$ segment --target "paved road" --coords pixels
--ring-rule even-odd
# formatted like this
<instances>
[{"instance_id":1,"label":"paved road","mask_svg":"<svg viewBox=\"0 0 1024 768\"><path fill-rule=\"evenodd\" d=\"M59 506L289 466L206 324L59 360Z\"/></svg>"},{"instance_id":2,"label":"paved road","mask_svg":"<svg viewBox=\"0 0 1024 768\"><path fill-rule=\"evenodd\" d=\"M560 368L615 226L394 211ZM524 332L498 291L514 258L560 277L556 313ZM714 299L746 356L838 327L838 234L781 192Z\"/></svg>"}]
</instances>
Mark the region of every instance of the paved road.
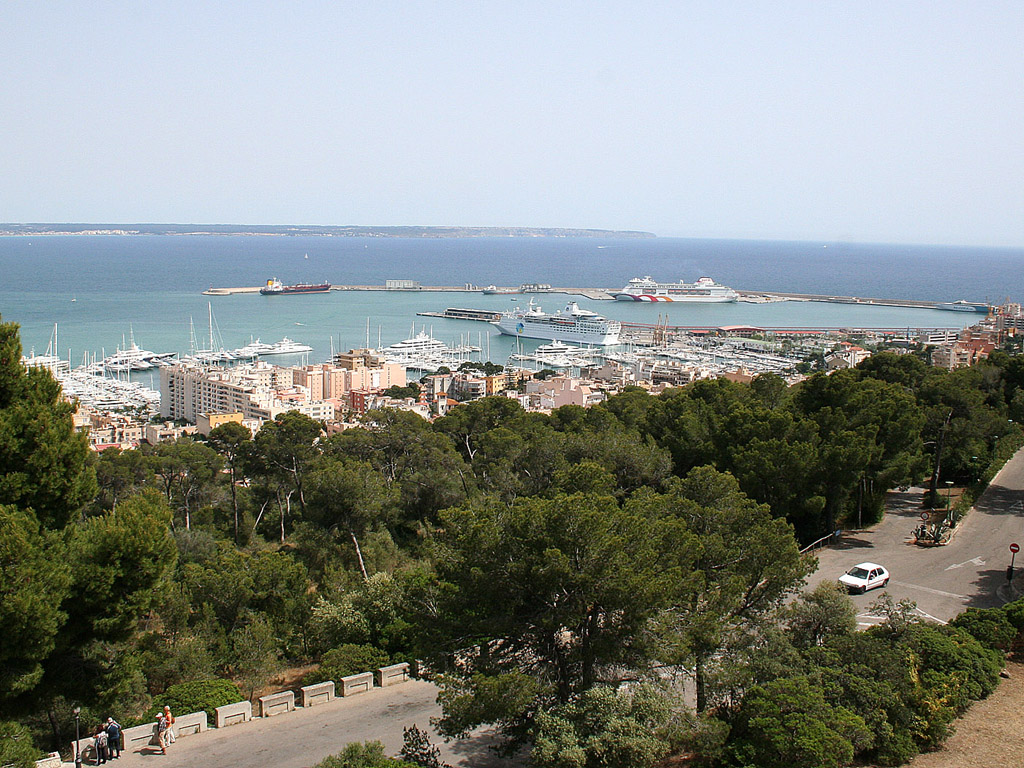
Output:
<instances>
[{"instance_id":1,"label":"paved road","mask_svg":"<svg viewBox=\"0 0 1024 768\"><path fill-rule=\"evenodd\" d=\"M340 750L349 742L376 740L383 742L387 754L396 755L401 748L403 727L414 724L431 734L431 741L441 749L442 760L455 767L508 768L520 764L497 759L487 747L493 743L492 733L483 732L470 739L446 744L429 727L429 718L441 713L435 701L437 690L432 684L422 681L410 681L384 689L374 689L364 694L285 714L180 738L170 747L165 757L154 747L130 754L109 763L112 768L305 768Z\"/></svg>"},{"instance_id":2,"label":"paved road","mask_svg":"<svg viewBox=\"0 0 1024 768\"><path fill-rule=\"evenodd\" d=\"M858 562L871 561L885 566L892 574L887 591L897 600L906 598L916 601L921 616L947 622L968 607L991 607L1000 605L1016 596L1024 585L1024 557L1018 554L1016 591L1011 592L1006 582L1006 569L1010 562L1009 544L1014 541L1024 546L1024 450L1008 462L960 525L950 543L940 547L918 547L911 532L919 523L924 488L912 488L906 493L891 493L884 521L870 531L845 533L838 545L819 552L819 569L809 580L810 588L822 581L835 579ZM879 618L868 615L868 606L878 598L880 590L852 597L862 611L858 619L863 625L879 622Z\"/></svg>"}]
</instances>

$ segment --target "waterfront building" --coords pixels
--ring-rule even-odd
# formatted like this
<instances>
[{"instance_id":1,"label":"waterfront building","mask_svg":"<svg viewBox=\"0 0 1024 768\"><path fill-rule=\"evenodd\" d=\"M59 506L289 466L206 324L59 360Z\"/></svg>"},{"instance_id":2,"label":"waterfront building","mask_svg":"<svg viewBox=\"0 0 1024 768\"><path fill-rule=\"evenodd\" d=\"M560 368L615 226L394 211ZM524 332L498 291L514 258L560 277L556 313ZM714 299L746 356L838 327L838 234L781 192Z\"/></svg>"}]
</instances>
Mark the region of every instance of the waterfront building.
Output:
<instances>
[{"instance_id":1,"label":"waterfront building","mask_svg":"<svg viewBox=\"0 0 1024 768\"><path fill-rule=\"evenodd\" d=\"M160 369L161 413L164 418L179 419L202 425L206 433L224 420L260 423L293 409L320 421L333 420L337 413L350 406L350 393L357 390L374 392L406 384L406 372L402 366L385 363L378 357L354 350L347 355L339 356L340 365L324 364L285 368L259 361L229 368L182 363Z\"/></svg>"}]
</instances>

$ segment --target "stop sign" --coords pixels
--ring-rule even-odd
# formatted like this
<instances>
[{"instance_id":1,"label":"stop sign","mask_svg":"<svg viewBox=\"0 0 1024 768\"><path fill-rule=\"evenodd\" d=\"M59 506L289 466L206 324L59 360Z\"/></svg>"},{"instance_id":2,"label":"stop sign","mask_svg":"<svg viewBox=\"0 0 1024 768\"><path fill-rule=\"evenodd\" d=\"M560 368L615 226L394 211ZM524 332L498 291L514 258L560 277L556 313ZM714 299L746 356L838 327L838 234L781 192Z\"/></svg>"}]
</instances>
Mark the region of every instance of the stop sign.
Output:
<instances>
[{"instance_id":1,"label":"stop sign","mask_svg":"<svg viewBox=\"0 0 1024 768\"><path fill-rule=\"evenodd\" d=\"M1015 554L1019 551L1020 547L1017 543L1011 543L1009 546L1010 551Z\"/></svg>"}]
</instances>

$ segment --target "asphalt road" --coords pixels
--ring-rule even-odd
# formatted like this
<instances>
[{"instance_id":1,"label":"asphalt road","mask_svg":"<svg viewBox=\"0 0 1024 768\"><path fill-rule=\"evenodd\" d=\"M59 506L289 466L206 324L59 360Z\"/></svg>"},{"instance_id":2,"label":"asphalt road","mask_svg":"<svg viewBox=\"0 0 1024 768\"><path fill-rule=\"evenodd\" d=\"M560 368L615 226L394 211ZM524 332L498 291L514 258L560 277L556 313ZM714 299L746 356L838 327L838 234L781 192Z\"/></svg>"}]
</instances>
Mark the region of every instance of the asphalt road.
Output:
<instances>
[{"instance_id":1,"label":"asphalt road","mask_svg":"<svg viewBox=\"0 0 1024 768\"><path fill-rule=\"evenodd\" d=\"M378 688L350 698L340 698L306 710L302 709L268 718L179 738L169 748L166 756L153 746L108 762L114 768L306 768L341 750L349 742L377 740L383 742L386 754L395 755L401 749L403 728L414 724L430 733L432 743L440 748L442 760L453 767L508 768L521 764L497 759L488 748L494 740L486 730L467 739L446 744L429 726L429 718L441 713L435 701L437 689L428 682L415 680L383 689Z\"/></svg>"},{"instance_id":2,"label":"asphalt road","mask_svg":"<svg viewBox=\"0 0 1024 768\"><path fill-rule=\"evenodd\" d=\"M884 520L871 530L844 533L839 544L818 552L819 567L809 580L809 588L825 580L836 579L855 564L868 561L884 565L892 575L886 591L896 600L909 599L917 603L918 613L927 618L947 622L968 607L994 607L1018 596L1024 589L1024 556L1018 554L1013 589L1007 583L1006 570L1010 562L1009 544L1014 541L1024 546L1024 451L1020 451L1007 463L959 526L950 542L944 546L924 547L916 545L912 532L919 523L924 488L912 488L904 493L892 492ZM861 610L858 620L862 625L877 623L880 619L868 613L869 606L879 598L882 589L851 597Z\"/></svg>"}]
</instances>

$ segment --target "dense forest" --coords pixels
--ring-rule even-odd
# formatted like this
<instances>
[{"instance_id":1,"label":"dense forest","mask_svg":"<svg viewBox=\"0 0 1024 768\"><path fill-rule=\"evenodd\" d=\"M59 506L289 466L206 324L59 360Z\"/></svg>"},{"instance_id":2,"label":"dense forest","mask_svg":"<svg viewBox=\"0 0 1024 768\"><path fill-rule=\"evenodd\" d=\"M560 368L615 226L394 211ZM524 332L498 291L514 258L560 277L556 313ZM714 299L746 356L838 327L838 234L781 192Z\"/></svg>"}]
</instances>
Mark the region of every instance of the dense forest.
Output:
<instances>
[{"instance_id":1,"label":"dense forest","mask_svg":"<svg viewBox=\"0 0 1024 768\"><path fill-rule=\"evenodd\" d=\"M113 712L124 725L145 721L159 702L202 708L263 691L286 669L308 668L304 681L331 679L390 661L423 659L440 686L440 733L455 738L486 722L499 727L509 752L526 747L539 767L650 766L666 755L687 753L704 766L845 765L858 757L893 766L942 741L957 713L995 686L1003 654L1024 626L1024 606L965 614L948 628L916 623L908 605L879 601L885 624L857 633L850 600L829 586L793 599L816 562L799 548L838 528L876 521L888 488L947 479L969 487L1019 446L1024 407L1024 358L997 352L983 365L949 372L932 368L913 355L877 354L853 370L812 376L793 388L769 374L746 385L711 379L655 396L634 388L590 409L563 407L549 415L525 412L512 400L496 397L464 404L432 423L404 411L370 412L361 427L328 436L318 422L290 411L252 435L238 423L219 426L207 438L92 455L71 425L71 410L47 371L23 369L17 325L0 326L0 764L69 743L77 705L88 725ZM695 683L696 708L683 704L682 680Z\"/></svg>"}]
</instances>

